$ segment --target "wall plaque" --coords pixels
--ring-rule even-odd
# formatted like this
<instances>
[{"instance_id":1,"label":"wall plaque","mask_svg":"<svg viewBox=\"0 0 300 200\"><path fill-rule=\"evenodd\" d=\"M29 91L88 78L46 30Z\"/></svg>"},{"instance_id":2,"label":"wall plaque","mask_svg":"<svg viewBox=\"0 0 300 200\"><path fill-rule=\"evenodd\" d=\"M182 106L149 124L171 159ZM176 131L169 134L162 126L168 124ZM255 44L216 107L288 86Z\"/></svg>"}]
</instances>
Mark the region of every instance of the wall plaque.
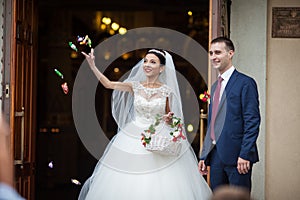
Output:
<instances>
[{"instance_id":1,"label":"wall plaque","mask_svg":"<svg viewBox=\"0 0 300 200\"><path fill-rule=\"evenodd\" d=\"M300 7L273 7L272 10L272 37L275 38L300 38Z\"/></svg>"}]
</instances>

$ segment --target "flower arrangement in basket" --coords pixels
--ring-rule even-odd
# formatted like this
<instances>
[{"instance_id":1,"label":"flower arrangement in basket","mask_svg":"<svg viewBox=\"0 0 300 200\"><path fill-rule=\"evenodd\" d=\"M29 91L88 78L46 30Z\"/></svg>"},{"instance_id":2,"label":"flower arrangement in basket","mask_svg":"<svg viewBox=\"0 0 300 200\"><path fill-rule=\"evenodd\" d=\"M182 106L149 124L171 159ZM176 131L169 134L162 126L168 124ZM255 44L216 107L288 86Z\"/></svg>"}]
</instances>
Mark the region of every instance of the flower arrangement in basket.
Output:
<instances>
[{"instance_id":1,"label":"flower arrangement in basket","mask_svg":"<svg viewBox=\"0 0 300 200\"><path fill-rule=\"evenodd\" d=\"M181 147L181 140L185 140L186 138L183 133L183 124L181 119L172 115L170 117L170 121L169 125L171 130L169 134L172 137L161 136L158 134L156 134L156 128L160 123L160 122L163 118L162 116L158 115L157 114L156 118L155 123L150 125L148 129L141 133L142 137L141 140L144 147L149 151L154 152L165 155L177 155L180 153Z\"/></svg>"}]
</instances>

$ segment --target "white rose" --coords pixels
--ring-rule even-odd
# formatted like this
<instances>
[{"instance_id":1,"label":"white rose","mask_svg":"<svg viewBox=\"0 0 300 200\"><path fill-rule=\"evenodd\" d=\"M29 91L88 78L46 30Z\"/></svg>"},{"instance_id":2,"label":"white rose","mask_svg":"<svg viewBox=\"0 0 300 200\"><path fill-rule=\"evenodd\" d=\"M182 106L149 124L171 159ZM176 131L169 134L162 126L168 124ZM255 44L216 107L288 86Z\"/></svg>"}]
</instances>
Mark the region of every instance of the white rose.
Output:
<instances>
[{"instance_id":1,"label":"white rose","mask_svg":"<svg viewBox=\"0 0 300 200\"><path fill-rule=\"evenodd\" d=\"M178 137L180 135L180 131L174 131L173 134L174 137Z\"/></svg>"},{"instance_id":2,"label":"white rose","mask_svg":"<svg viewBox=\"0 0 300 200\"><path fill-rule=\"evenodd\" d=\"M144 134L146 138L149 138L151 135L151 133L149 132L145 132Z\"/></svg>"},{"instance_id":3,"label":"white rose","mask_svg":"<svg viewBox=\"0 0 300 200\"><path fill-rule=\"evenodd\" d=\"M173 119L173 124L176 124L180 121L178 119Z\"/></svg>"}]
</instances>

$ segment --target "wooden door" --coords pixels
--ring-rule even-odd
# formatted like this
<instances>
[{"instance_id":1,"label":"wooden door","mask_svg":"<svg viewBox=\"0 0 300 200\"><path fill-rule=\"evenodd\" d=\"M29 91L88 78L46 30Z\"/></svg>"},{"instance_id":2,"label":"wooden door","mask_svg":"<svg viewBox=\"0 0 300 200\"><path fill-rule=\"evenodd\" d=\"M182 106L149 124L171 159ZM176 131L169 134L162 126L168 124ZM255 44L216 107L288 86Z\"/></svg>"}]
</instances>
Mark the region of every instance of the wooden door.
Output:
<instances>
[{"instance_id":1,"label":"wooden door","mask_svg":"<svg viewBox=\"0 0 300 200\"><path fill-rule=\"evenodd\" d=\"M209 42L213 39L217 37L222 36L229 37L230 35L230 16L231 0L210 0L209 3L209 8L210 6L209 13ZM210 87L217 79L218 75L217 71L211 68L210 66L210 62L209 60L208 73L208 85L209 89Z\"/></svg>"},{"instance_id":2,"label":"wooden door","mask_svg":"<svg viewBox=\"0 0 300 200\"><path fill-rule=\"evenodd\" d=\"M212 39L222 36L229 37L230 33L230 12L231 0L210 0L209 3L209 44ZM201 151L205 136L204 127L205 120L207 119L208 115L204 113L203 114L203 110L201 110L200 119L200 149ZM211 65L210 61L209 59L208 66L208 88L211 88L211 85L216 81L218 76L218 72L209 66ZM206 178L207 181L210 186L210 167L208 167L208 174Z\"/></svg>"},{"instance_id":3,"label":"wooden door","mask_svg":"<svg viewBox=\"0 0 300 200\"><path fill-rule=\"evenodd\" d=\"M15 187L22 196L29 200L34 199L34 177L35 155L35 144L36 126L35 122L36 98L36 50L37 32L36 26L37 24L35 20L36 16L34 0L7 0L5 3L4 37L5 35L4 48L4 64L5 98L3 104L5 114L9 117L11 136L11 145L12 155L14 159L15 173Z\"/></svg>"}]
</instances>

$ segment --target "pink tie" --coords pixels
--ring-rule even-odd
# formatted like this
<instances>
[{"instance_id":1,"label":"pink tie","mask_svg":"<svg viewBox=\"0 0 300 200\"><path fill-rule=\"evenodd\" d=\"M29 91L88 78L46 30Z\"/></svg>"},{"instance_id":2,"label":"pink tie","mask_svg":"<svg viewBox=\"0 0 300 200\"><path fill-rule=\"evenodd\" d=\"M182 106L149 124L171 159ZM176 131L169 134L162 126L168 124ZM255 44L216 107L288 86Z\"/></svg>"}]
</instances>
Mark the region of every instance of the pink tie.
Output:
<instances>
[{"instance_id":1,"label":"pink tie","mask_svg":"<svg viewBox=\"0 0 300 200\"><path fill-rule=\"evenodd\" d=\"M218 78L218 83L214 94L213 101L212 109L211 126L210 125L211 129L210 135L212 140L213 145L214 144L216 144L215 135L214 127L215 123L216 116L219 104L220 92L221 87L221 83L223 79L220 75Z\"/></svg>"}]
</instances>

